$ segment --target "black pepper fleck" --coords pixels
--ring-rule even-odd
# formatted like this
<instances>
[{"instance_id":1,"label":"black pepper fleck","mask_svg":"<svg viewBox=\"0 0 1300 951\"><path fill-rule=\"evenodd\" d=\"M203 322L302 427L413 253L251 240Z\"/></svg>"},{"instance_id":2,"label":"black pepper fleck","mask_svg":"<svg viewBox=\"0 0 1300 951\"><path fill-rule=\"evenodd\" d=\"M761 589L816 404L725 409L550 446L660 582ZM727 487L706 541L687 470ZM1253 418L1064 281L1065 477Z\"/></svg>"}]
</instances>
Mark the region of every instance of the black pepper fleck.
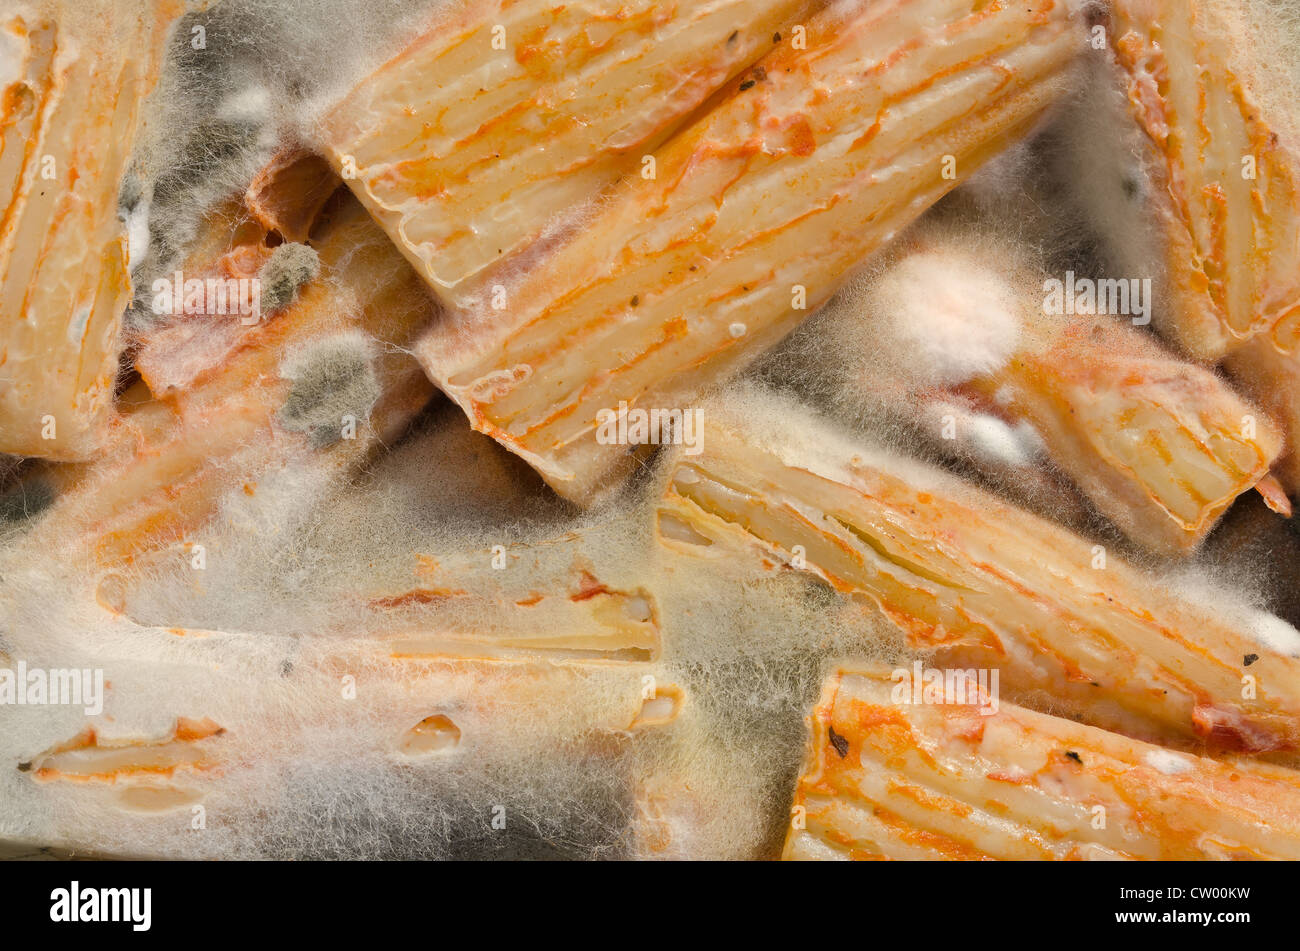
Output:
<instances>
[{"instance_id":1,"label":"black pepper fleck","mask_svg":"<svg viewBox=\"0 0 1300 951\"><path fill-rule=\"evenodd\" d=\"M1065 754L1066 757L1082 765L1082 760L1080 756L1077 752L1073 751L1066 751Z\"/></svg>"},{"instance_id":2,"label":"black pepper fleck","mask_svg":"<svg viewBox=\"0 0 1300 951\"><path fill-rule=\"evenodd\" d=\"M1253 653L1245 655L1243 659L1243 666L1250 666L1259 659L1259 655Z\"/></svg>"},{"instance_id":3,"label":"black pepper fleck","mask_svg":"<svg viewBox=\"0 0 1300 951\"><path fill-rule=\"evenodd\" d=\"M739 87L740 91L745 91L751 88L756 85L756 80L746 80L741 83Z\"/></svg>"},{"instance_id":4,"label":"black pepper fleck","mask_svg":"<svg viewBox=\"0 0 1300 951\"><path fill-rule=\"evenodd\" d=\"M846 758L849 746L849 742L847 738L839 735L831 726L829 729L829 739L833 747L841 758Z\"/></svg>"}]
</instances>

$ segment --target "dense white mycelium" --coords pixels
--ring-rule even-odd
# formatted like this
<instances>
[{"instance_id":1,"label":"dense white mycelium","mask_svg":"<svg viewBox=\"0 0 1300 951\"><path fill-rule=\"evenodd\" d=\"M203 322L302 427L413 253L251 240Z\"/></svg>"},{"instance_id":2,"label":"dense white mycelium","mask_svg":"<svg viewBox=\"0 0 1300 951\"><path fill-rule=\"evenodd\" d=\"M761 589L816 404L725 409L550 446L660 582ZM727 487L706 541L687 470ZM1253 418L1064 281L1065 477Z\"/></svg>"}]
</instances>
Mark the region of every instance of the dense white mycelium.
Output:
<instances>
[{"instance_id":1,"label":"dense white mycelium","mask_svg":"<svg viewBox=\"0 0 1300 951\"><path fill-rule=\"evenodd\" d=\"M870 340L844 342L860 351L879 353L881 361L897 367L910 387L951 386L1000 369L1014 352L1021 334L1020 301L996 272L962 254L935 250L909 256L885 273L872 287L864 304L874 319L863 325L871 334Z\"/></svg>"}]
</instances>

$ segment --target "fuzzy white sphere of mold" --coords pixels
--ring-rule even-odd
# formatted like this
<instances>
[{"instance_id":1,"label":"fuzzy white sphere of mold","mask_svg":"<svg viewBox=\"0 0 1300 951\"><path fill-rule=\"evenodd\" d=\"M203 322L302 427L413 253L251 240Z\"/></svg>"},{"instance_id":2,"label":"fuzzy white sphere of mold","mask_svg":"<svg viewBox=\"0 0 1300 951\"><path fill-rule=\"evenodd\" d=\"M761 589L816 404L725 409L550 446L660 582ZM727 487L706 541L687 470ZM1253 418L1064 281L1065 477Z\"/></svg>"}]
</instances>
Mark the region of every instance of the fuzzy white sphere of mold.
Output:
<instances>
[{"instance_id":1,"label":"fuzzy white sphere of mold","mask_svg":"<svg viewBox=\"0 0 1300 951\"><path fill-rule=\"evenodd\" d=\"M1020 337L1019 303L1010 287L991 269L963 255L941 250L926 250L904 257L872 287L867 308L874 318L862 331L874 337L874 347L887 353L909 383L916 387L957 385L976 376L988 374L1002 367L1014 352Z\"/></svg>"},{"instance_id":2,"label":"fuzzy white sphere of mold","mask_svg":"<svg viewBox=\"0 0 1300 951\"><path fill-rule=\"evenodd\" d=\"M1264 611L1257 611L1252 613L1250 620L1250 629L1255 638L1265 647L1290 657L1300 657L1300 631L1277 616Z\"/></svg>"}]
</instances>

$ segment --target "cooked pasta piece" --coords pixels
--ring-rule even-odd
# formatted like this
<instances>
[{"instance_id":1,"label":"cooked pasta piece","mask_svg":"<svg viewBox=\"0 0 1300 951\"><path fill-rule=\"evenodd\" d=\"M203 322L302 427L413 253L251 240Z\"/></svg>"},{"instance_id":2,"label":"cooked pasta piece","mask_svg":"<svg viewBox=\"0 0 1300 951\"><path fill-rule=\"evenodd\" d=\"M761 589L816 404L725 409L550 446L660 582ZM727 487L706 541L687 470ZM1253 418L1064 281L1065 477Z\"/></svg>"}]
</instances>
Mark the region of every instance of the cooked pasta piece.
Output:
<instances>
[{"instance_id":1,"label":"cooked pasta piece","mask_svg":"<svg viewBox=\"0 0 1300 951\"><path fill-rule=\"evenodd\" d=\"M111 412L121 344L119 329L131 293L127 234L118 216L118 198L143 102L157 80L169 27L184 7L178 0L50 0L6 5L0 16L0 452L62 460L86 460L101 446Z\"/></svg>"},{"instance_id":2,"label":"cooked pasta piece","mask_svg":"<svg viewBox=\"0 0 1300 951\"><path fill-rule=\"evenodd\" d=\"M102 563L111 564L147 551L191 540L186 537L214 514L223 495L233 492L255 493L263 476L296 460L340 471L401 432L432 395L432 387L403 347L436 310L419 279L351 197L331 214L319 241L322 279L310 282L282 313L243 328L238 316L194 315L174 324L175 340L160 332L148 345L167 351L155 362L141 361L143 380L123 394L107 453L65 488L34 532L59 544L85 545ZM175 380L160 375L179 354L186 357L187 372ZM266 251L257 244L232 250L234 259Z\"/></svg>"},{"instance_id":3,"label":"cooked pasta piece","mask_svg":"<svg viewBox=\"0 0 1300 951\"><path fill-rule=\"evenodd\" d=\"M1143 165L1151 185L1139 188L1145 205L1141 212L1157 222L1169 300L1163 314L1168 332L1186 349L1201 358L1215 360L1256 334L1269 333L1281 322L1294 328L1300 320L1300 166L1294 151L1297 143L1283 140L1258 100L1264 75L1255 61L1241 7L1233 0L1113 0L1108 31L1130 105L1143 132Z\"/></svg>"},{"instance_id":4,"label":"cooked pasta piece","mask_svg":"<svg viewBox=\"0 0 1300 951\"><path fill-rule=\"evenodd\" d=\"M745 409L711 413L699 454L676 456L658 515L659 536L664 546L699 557L732 558L748 550L771 568L788 565L813 572L843 593L866 598L907 635L911 647L932 651L940 664L998 668L1010 696L1045 702L1095 724L1145 737L1253 751L1300 749L1300 634L1272 614L1213 610L1173 592L1101 547L937 470L874 448L854 445L808 418L773 439L763 425L734 422L742 411L757 418L789 411L759 402Z\"/></svg>"},{"instance_id":5,"label":"cooked pasta piece","mask_svg":"<svg viewBox=\"0 0 1300 951\"><path fill-rule=\"evenodd\" d=\"M651 0L563 3L546 0L474 0L435 22L427 32L361 82L325 119L322 140L335 166L423 276L447 302L461 302L492 270L537 240L613 181L641 173L642 160L728 79L789 37L822 0L718 0L665 4Z\"/></svg>"},{"instance_id":6,"label":"cooked pasta piece","mask_svg":"<svg viewBox=\"0 0 1300 951\"><path fill-rule=\"evenodd\" d=\"M654 153L655 175L621 182L572 239L544 252L520 278L486 294L464 313L433 325L416 350L434 381L463 408L473 424L530 462L559 493L579 502L591 501L633 465L627 446L604 440L598 431L602 415L621 406L683 408L706 386L749 362L829 298L850 270L1025 128L1059 95L1080 43L1067 3L1051 0L979 6L939 0L888 0L837 5L809 22L805 50L783 46L731 82L713 109Z\"/></svg>"},{"instance_id":7,"label":"cooked pasta piece","mask_svg":"<svg viewBox=\"0 0 1300 951\"><path fill-rule=\"evenodd\" d=\"M796 790L784 858L796 860L837 859L1146 859L1295 859L1300 856L1300 773L1182 753L1002 702L993 713L982 697L948 697L937 688L918 704L913 681L881 667L848 667L833 672L811 717L809 753Z\"/></svg>"}]
</instances>

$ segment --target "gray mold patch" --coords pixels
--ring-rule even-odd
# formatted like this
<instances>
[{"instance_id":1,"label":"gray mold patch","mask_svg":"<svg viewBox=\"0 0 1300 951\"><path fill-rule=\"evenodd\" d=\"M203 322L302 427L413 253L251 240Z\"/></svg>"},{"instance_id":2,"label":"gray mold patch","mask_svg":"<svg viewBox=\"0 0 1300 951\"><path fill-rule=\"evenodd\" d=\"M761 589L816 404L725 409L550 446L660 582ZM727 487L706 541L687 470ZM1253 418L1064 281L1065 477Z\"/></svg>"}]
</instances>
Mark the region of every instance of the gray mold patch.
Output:
<instances>
[{"instance_id":1,"label":"gray mold patch","mask_svg":"<svg viewBox=\"0 0 1300 951\"><path fill-rule=\"evenodd\" d=\"M296 297L301 286L314 279L320 272L320 263L318 253L309 246L299 243L286 243L276 247L259 272L261 310L265 313L272 313L288 305Z\"/></svg>"},{"instance_id":2,"label":"gray mold patch","mask_svg":"<svg viewBox=\"0 0 1300 951\"><path fill-rule=\"evenodd\" d=\"M290 391L279 414L280 424L289 430L307 433L313 448L326 448L343 439L348 426L358 427L366 420L381 392L374 368L375 349L372 341L361 333L346 333L314 342L293 354L281 367L281 376L291 381Z\"/></svg>"}]
</instances>

